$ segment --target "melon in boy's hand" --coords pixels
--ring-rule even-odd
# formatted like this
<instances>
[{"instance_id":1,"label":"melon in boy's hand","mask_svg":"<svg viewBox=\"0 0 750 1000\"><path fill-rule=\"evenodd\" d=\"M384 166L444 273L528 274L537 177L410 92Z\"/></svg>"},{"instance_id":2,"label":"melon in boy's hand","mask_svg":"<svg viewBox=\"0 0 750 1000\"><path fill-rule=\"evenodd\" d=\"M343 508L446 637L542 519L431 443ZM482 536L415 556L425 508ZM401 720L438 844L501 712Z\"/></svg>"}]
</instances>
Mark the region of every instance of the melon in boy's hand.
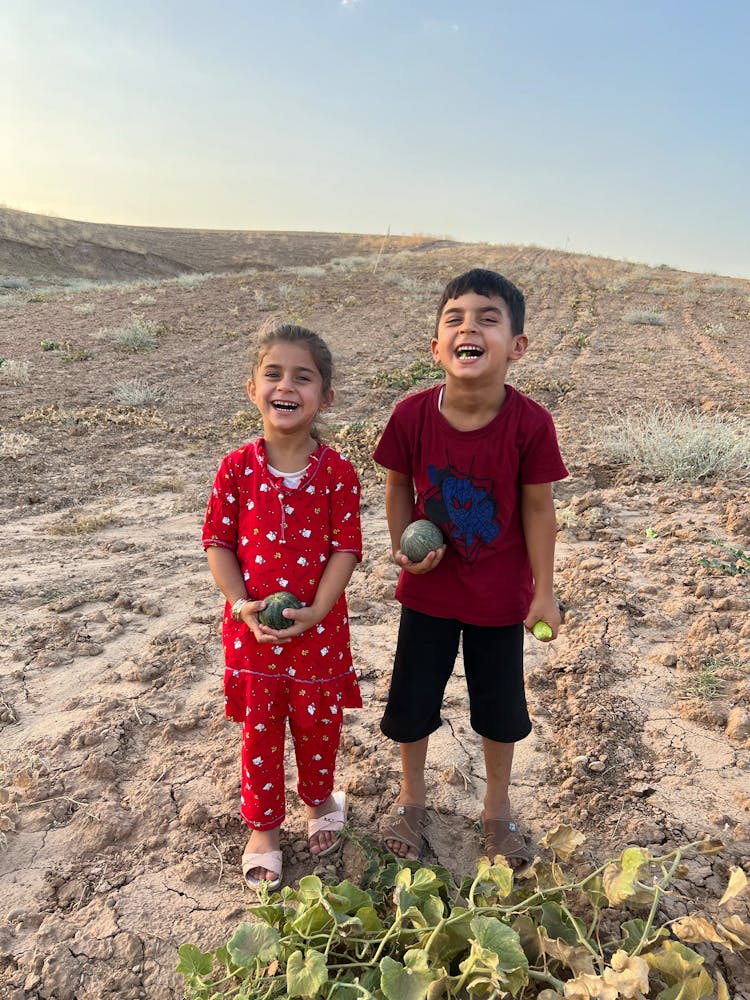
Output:
<instances>
[{"instance_id":1,"label":"melon in boy's hand","mask_svg":"<svg viewBox=\"0 0 750 1000\"><path fill-rule=\"evenodd\" d=\"M400 550L412 563L418 563L425 559L430 552L435 551L444 544L443 534L437 526L429 520L422 519L410 523L402 534L399 545Z\"/></svg>"},{"instance_id":2,"label":"melon in boy's hand","mask_svg":"<svg viewBox=\"0 0 750 1000\"><path fill-rule=\"evenodd\" d=\"M280 591L265 597L266 607L257 614L259 622L277 631L292 627L294 625L294 621L283 616L282 611L287 608L298 609L303 606L295 595L287 591Z\"/></svg>"},{"instance_id":3,"label":"melon in boy's hand","mask_svg":"<svg viewBox=\"0 0 750 1000\"><path fill-rule=\"evenodd\" d=\"M532 627L532 633L538 640L546 642L551 640L553 636L552 630L549 624L541 620Z\"/></svg>"}]
</instances>

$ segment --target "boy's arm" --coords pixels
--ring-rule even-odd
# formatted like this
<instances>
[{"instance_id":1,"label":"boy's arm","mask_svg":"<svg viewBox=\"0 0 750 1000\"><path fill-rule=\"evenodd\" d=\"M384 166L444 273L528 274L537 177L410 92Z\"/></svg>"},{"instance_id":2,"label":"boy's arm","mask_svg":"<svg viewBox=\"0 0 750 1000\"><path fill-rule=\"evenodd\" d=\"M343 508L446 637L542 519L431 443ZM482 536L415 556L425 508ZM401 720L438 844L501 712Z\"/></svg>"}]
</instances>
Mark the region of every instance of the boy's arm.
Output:
<instances>
[{"instance_id":1,"label":"boy's arm","mask_svg":"<svg viewBox=\"0 0 750 1000\"><path fill-rule=\"evenodd\" d=\"M521 499L523 528L534 580L534 595L524 624L529 631L539 621L545 621L552 628L553 638L557 636L561 620L560 614L553 592L554 557L557 528L551 483L523 484Z\"/></svg>"},{"instance_id":2,"label":"boy's arm","mask_svg":"<svg viewBox=\"0 0 750 1000\"><path fill-rule=\"evenodd\" d=\"M421 574L435 568L442 558L446 548L444 544L436 552L429 554L421 563L413 563L400 551L400 540L404 531L411 521L414 505L414 488L411 476L388 469L385 494L386 513L394 560L398 565L412 573Z\"/></svg>"}]
</instances>

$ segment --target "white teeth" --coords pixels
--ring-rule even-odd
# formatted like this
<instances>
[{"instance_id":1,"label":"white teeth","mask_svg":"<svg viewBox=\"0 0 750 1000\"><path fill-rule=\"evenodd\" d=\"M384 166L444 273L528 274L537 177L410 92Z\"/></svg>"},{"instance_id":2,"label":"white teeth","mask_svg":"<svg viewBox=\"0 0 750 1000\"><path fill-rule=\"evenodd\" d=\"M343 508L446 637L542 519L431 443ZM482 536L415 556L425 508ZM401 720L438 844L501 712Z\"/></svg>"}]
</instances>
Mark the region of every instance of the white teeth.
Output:
<instances>
[{"instance_id":1,"label":"white teeth","mask_svg":"<svg viewBox=\"0 0 750 1000\"><path fill-rule=\"evenodd\" d=\"M277 401L272 404L277 409L291 412L292 411L297 409L297 405L293 403L279 402Z\"/></svg>"},{"instance_id":2,"label":"white teeth","mask_svg":"<svg viewBox=\"0 0 750 1000\"><path fill-rule=\"evenodd\" d=\"M476 358L481 356L483 352L480 348L472 346L465 346L457 348L456 352L457 358Z\"/></svg>"}]
</instances>

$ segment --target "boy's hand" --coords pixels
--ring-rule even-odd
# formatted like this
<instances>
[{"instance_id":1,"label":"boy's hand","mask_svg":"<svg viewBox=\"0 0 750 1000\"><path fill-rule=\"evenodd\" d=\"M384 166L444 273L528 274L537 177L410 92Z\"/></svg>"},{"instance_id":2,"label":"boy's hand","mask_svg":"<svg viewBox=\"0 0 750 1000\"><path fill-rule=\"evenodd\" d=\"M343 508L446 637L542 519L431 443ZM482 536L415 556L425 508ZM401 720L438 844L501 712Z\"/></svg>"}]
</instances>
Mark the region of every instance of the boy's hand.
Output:
<instances>
[{"instance_id":1,"label":"boy's hand","mask_svg":"<svg viewBox=\"0 0 750 1000\"><path fill-rule=\"evenodd\" d=\"M411 562L405 554L400 549L395 552L394 559L397 565L409 572L416 575L427 573L435 568L444 556L447 546L444 544L434 551L429 553L421 562L417 563Z\"/></svg>"},{"instance_id":2,"label":"boy's hand","mask_svg":"<svg viewBox=\"0 0 750 1000\"><path fill-rule=\"evenodd\" d=\"M524 622L525 627L527 631L531 632L535 624L540 621L544 621L550 626L552 633L551 641L558 636L559 629L561 622L561 618L559 610L554 598L538 599L535 597L530 607L529 612Z\"/></svg>"}]
</instances>

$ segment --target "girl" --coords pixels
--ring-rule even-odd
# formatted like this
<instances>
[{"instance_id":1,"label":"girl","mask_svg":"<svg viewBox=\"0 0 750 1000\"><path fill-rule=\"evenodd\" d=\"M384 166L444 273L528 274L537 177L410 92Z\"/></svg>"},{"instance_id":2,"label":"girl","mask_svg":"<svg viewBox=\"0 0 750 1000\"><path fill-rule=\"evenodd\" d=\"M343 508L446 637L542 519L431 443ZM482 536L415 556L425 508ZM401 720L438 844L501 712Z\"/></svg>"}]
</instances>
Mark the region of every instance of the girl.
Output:
<instances>
[{"instance_id":1,"label":"girl","mask_svg":"<svg viewBox=\"0 0 750 1000\"><path fill-rule=\"evenodd\" d=\"M263 435L226 456L219 467L207 509L202 539L213 578L227 600L223 624L226 716L243 724L241 813L252 832L241 861L245 881L254 889L265 879L273 890L281 883L280 827L285 817L284 741L287 718L295 748L299 795L307 806L309 846L314 857L328 854L338 846L346 815L346 796L334 790L334 772L344 709L362 706L351 657L345 588L362 553L359 507L360 485L351 463L318 440L314 420L333 401L331 353L320 336L300 326L280 325L258 336L247 391L263 420ZM260 624L258 617L268 595L281 590L292 591L304 605L298 610L284 609L289 626L277 631Z\"/></svg>"}]
</instances>

